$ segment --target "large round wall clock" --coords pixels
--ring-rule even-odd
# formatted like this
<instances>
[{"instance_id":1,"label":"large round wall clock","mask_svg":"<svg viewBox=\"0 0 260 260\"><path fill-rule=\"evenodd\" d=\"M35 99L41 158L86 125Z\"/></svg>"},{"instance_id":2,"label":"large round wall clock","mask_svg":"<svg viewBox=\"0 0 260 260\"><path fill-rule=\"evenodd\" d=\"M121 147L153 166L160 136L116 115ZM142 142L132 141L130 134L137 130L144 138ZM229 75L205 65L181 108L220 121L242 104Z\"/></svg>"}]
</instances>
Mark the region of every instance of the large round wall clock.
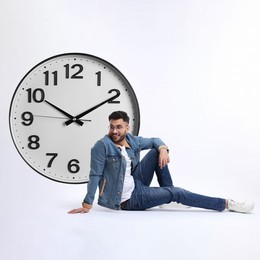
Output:
<instances>
[{"instance_id":1,"label":"large round wall clock","mask_svg":"<svg viewBox=\"0 0 260 260\"><path fill-rule=\"evenodd\" d=\"M108 133L109 122L108 117L111 112L118 110L126 111L130 118L130 132L135 135L139 133L140 115L138 101L131 85L122 73L114 66L103 59L92 55L79 53L68 53L54 56L39 63L24 76L17 87L12 98L9 115L9 122L12 139L21 156L35 171L48 178L59 182L76 184L88 182L88 178L90 166L90 151L95 142Z\"/></svg>"}]
</instances>

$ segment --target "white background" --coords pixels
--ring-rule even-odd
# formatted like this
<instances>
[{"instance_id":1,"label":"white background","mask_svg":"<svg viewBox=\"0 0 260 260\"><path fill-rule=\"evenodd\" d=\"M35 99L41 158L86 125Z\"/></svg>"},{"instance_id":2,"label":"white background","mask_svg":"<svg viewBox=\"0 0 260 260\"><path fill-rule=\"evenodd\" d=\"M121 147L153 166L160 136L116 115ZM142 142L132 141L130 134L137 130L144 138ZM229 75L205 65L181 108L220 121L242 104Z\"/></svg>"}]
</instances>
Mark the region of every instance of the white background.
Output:
<instances>
[{"instance_id":1,"label":"white background","mask_svg":"<svg viewBox=\"0 0 260 260\"><path fill-rule=\"evenodd\" d=\"M1 54L0 71L1 160L0 189L1 210L0 221L0 249L1 259L66 259L232 259L259 259L260 255L258 243L260 227L258 219L260 159L260 72L260 2L250 0L193 0L115 0L107 1L73 0L40 1L26 0L2 1L0 11ZM141 114L140 135L147 137L157 136L163 139L171 149L171 170L175 185L206 195L254 200L256 205L254 212L248 215L225 212L220 213L193 209L161 210L157 208L143 212L110 211L96 205L91 213L83 215L69 215L65 213L70 209L79 206L85 194L86 185L67 185L51 181L34 172L21 158L13 145L9 131L8 120L9 106L14 91L20 80L34 65L51 56L68 52L82 52L98 56L112 63L128 78L138 97Z\"/></svg>"}]
</instances>

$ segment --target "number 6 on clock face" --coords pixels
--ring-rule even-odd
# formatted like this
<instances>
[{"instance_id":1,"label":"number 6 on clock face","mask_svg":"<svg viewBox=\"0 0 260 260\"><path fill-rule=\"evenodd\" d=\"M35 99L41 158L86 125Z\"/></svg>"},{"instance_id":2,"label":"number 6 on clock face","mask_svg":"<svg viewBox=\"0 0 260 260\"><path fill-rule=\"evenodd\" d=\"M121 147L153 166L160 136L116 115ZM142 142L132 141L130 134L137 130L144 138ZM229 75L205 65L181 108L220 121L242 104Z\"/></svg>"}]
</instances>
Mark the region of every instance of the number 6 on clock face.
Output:
<instances>
[{"instance_id":1,"label":"number 6 on clock face","mask_svg":"<svg viewBox=\"0 0 260 260\"><path fill-rule=\"evenodd\" d=\"M135 135L139 133L140 119L140 113L137 99L133 89L128 81L118 69L108 62L93 55L78 53L68 53L51 57L41 62L29 71L20 82L15 91L10 105L9 118L9 123L12 139L21 156L35 171L52 180L67 183L87 183L90 166L90 151L95 142L106 134L108 130L108 117L111 112L118 110L126 111L130 118L130 132Z\"/></svg>"}]
</instances>

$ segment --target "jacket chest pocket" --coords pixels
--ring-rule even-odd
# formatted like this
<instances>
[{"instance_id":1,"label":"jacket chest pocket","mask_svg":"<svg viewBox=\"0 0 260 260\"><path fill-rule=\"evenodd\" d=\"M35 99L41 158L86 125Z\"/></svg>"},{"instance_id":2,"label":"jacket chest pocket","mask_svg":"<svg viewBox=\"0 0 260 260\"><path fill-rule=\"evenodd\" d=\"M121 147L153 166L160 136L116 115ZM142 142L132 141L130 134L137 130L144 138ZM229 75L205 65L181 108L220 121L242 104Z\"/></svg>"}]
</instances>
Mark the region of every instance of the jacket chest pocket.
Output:
<instances>
[{"instance_id":1,"label":"jacket chest pocket","mask_svg":"<svg viewBox=\"0 0 260 260\"><path fill-rule=\"evenodd\" d=\"M120 163L121 162L120 157L114 156L108 156L106 160L106 166L109 171L115 171L119 169Z\"/></svg>"}]
</instances>

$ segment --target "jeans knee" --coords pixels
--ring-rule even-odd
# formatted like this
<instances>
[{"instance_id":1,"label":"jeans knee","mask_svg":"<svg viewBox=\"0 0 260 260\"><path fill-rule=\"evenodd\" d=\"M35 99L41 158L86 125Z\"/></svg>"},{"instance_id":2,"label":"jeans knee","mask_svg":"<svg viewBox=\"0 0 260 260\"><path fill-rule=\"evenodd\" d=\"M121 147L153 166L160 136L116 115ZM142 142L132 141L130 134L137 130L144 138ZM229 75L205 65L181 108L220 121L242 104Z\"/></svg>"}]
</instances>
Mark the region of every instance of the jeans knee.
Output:
<instances>
[{"instance_id":1,"label":"jeans knee","mask_svg":"<svg viewBox=\"0 0 260 260\"><path fill-rule=\"evenodd\" d=\"M179 202L184 198L186 197L187 193L187 191L185 189L177 187L172 186L171 188L170 186L171 189L173 201Z\"/></svg>"},{"instance_id":2,"label":"jeans knee","mask_svg":"<svg viewBox=\"0 0 260 260\"><path fill-rule=\"evenodd\" d=\"M154 156L158 157L159 155L159 151L157 149L153 148L148 152L148 153Z\"/></svg>"}]
</instances>

